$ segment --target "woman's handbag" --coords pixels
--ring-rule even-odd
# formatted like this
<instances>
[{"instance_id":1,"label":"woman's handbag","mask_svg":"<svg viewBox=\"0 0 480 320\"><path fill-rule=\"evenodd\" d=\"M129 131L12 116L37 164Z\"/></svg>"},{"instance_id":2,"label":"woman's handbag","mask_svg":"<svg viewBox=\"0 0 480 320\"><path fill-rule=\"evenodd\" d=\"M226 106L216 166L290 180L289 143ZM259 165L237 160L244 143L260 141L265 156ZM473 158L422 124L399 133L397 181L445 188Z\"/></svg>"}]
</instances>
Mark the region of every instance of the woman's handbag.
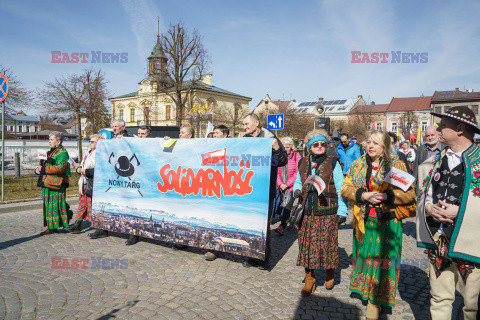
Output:
<instances>
[{"instance_id":1,"label":"woman's handbag","mask_svg":"<svg viewBox=\"0 0 480 320\"><path fill-rule=\"evenodd\" d=\"M46 175L44 180L43 183L46 188L53 190L60 190L62 187L63 182L64 178L59 176L47 175Z\"/></svg>"},{"instance_id":2,"label":"woman's handbag","mask_svg":"<svg viewBox=\"0 0 480 320\"><path fill-rule=\"evenodd\" d=\"M395 215L398 220L400 220L411 217L415 217L416 215L416 204L417 203L413 202L412 203L405 205L395 207Z\"/></svg>"},{"instance_id":3,"label":"woman's handbag","mask_svg":"<svg viewBox=\"0 0 480 320\"><path fill-rule=\"evenodd\" d=\"M93 191L93 179L86 177L85 176L86 183L84 191L84 194L89 197L92 197Z\"/></svg>"},{"instance_id":4,"label":"woman's handbag","mask_svg":"<svg viewBox=\"0 0 480 320\"><path fill-rule=\"evenodd\" d=\"M289 221L289 223L290 223L294 225L299 229L302 221L304 208L303 201L301 201L301 198L296 198L293 203L291 214Z\"/></svg>"},{"instance_id":5,"label":"woman's handbag","mask_svg":"<svg viewBox=\"0 0 480 320\"><path fill-rule=\"evenodd\" d=\"M292 194L291 192L288 188L283 191L282 192L282 201L280 205L281 208L286 208L288 206L292 199Z\"/></svg>"}]
</instances>

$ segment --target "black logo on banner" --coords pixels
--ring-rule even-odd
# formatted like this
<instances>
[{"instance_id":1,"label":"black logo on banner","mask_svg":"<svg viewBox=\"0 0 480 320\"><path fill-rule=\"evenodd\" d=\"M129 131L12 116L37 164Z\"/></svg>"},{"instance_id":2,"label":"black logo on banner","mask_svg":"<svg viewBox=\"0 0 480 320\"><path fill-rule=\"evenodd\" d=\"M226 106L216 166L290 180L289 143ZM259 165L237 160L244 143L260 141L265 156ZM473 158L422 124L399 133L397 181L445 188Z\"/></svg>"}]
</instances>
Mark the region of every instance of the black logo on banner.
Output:
<instances>
[{"instance_id":1,"label":"black logo on banner","mask_svg":"<svg viewBox=\"0 0 480 320\"><path fill-rule=\"evenodd\" d=\"M133 181L130 177L134 174L135 170L135 166L132 164L132 160L136 160L136 167L140 166L140 162L137 157L135 153L129 158L123 155L119 157L115 160L115 156L113 152L112 152L109 158L108 162L114 166L115 172L119 175L117 175L116 179L109 179L109 183L110 187L104 192L108 192L112 186L119 187L131 189L136 189L143 198L143 195L140 191L140 183ZM119 177L128 178L129 181L123 180L119 180Z\"/></svg>"}]
</instances>

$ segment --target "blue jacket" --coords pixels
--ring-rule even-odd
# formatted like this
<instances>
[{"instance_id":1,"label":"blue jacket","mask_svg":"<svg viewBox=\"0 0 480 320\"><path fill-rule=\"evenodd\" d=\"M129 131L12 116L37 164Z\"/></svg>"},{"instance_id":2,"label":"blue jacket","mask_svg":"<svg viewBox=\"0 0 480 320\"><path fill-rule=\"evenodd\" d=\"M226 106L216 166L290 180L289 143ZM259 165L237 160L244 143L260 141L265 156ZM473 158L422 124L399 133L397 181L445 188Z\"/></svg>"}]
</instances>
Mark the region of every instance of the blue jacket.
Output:
<instances>
[{"instance_id":1,"label":"blue jacket","mask_svg":"<svg viewBox=\"0 0 480 320\"><path fill-rule=\"evenodd\" d=\"M350 139L350 144L347 149L348 150L345 150L343 144L340 143L337 148L337 153L344 166L343 167L343 171L342 169L344 175L346 174L352 162L361 157L361 153L359 147L351 140Z\"/></svg>"}]
</instances>

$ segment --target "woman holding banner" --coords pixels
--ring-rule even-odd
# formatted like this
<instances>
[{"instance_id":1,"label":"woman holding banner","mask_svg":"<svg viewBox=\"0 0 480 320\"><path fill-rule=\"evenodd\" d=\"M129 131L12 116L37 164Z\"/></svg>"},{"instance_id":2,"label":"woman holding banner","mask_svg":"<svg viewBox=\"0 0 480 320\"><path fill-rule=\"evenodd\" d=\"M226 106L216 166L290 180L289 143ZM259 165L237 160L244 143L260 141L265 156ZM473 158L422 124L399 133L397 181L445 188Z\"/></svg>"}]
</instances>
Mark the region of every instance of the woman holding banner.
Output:
<instances>
[{"instance_id":1,"label":"woman holding banner","mask_svg":"<svg viewBox=\"0 0 480 320\"><path fill-rule=\"evenodd\" d=\"M67 227L71 216L69 216L70 210L68 210L66 203L66 189L69 185L70 168L68 152L62 147L63 137L63 133L56 131L52 131L49 136L49 145L51 149L47 153L47 160L41 160L41 165L35 169L35 173L40 175L37 185L42 188L44 225L48 228L40 234L46 235L58 232L58 227Z\"/></svg>"},{"instance_id":2,"label":"woman holding banner","mask_svg":"<svg viewBox=\"0 0 480 320\"><path fill-rule=\"evenodd\" d=\"M79 203L75 223L67 227L67 231L74 233L80 233L82 221L91 221L93 183L95 160L95 153L97 142L104 137L98 134L90 135L89 145L90 149L81 162L80 166L76 168L76 172L81 175L78 182L79 190Z\"/></svg>"},{"instance_id":3,"label":"woman holding banner","mask_svg":"<svg viewBox=\"0 0 480 320\"><path fill-rule=\"evenodd\" d=\"M298 234L299 250L297 265L305 267L305 284L301 291L302 296L308 296L315 291L316 281L314 270L322 268L326 269L325 284L326 289L332 289L334 285L334 270L339 266L338 245L338 232L337 213L347 213L347 205L339 193L344 179L338 158L327 155L327 132L323 130L313 130L308 133L305 139L310 153L299 162L299 169L293 190L296 197L300 197L304 205L304 214Z\"/></svg>"},{"instance_id":4,"label":"woman holding banner","mask_svg":"<svg viewBox=\"0 0 480 320\"><path fill-rule=\"evenodd\" d=\"M353 218L354 228L353 251L353 271L350 286L350 291L360 294L364 300L368 300L367 309L367 319L378 319L381 305L393 307L395 300L395 294L399 279L402 244L402 228L401 219L405 217L404 212L406 206L415 202L415 190L410 183L400 188L395 180L389 178L395 173L395 178L402 176L399 180L403 181L404 177L408 177L406 165L403 161L398 161L398 155L392 155L392 146L390 136L381 131L373 131L368 138L366 153L360 158L354 161L351 165L341 189L342 196L353 202Z\"/></svg>"}]
</instances>

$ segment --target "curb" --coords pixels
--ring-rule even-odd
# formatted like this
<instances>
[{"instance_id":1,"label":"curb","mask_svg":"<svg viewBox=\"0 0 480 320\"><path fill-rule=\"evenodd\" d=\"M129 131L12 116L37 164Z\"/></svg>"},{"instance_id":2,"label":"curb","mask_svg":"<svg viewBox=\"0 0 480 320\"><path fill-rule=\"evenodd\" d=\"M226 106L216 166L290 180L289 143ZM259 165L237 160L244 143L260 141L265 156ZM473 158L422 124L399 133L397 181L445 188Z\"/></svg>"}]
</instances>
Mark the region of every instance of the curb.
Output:
<instances>
[{"instance_id":1,"label":"curb","mask_svg":"<svg viewBox=\"0 0 480 320\"><path fill-rule=\"evenodd\" d=\"M32 210L37 209L42 206L43 202L42 198L34 198L36 199L31 199L17 200L7 201L0 203L0 214L9 213ZM69 205L78 205L79 200L79 196L67 196L66 200Z\"/></svg>"}]
</instances>

